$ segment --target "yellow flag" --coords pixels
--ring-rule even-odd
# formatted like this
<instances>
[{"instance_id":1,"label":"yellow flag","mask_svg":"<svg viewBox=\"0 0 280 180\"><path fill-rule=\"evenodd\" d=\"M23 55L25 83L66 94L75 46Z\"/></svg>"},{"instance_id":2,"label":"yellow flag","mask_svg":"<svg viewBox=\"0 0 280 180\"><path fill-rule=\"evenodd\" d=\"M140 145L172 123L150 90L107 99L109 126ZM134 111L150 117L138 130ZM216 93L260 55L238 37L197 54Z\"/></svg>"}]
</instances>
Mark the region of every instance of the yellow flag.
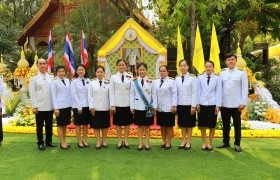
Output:
<instances>
[{"instance_id":1,"label":"yellow flag","mask_svg":"<svg viewBox=\"0 0 280 180\"><path fill-rule=\"evenodd\" d=\"M177 39L177 60L176 62L177 74L180 74L179 66L179 62L183 59L184 59L184 54L182 44L180 30L179 24L178 26Z\"/></svg>"},{"instance_id":2,"label":"yellow flag","mask_svg":"<svg viewBox=\"0 0 280 180\"><path fill-rule=\"evenodd\" d=\"M204 70L204 56L202 44L200 33L198 25L197 26L196 32L195 45L194 49L193 62L192 60L193 65L199 73L202 73Z\"/></svg>"},{"instance_id":3,"label":"yellow flag","mask_svg":"<svg viewBox=\"0 0 280 180\"><path fill-rule=\"evenodd\" d=\"M220 72L221 70L219 55L220 51L219 47L218 40L214 24L213 23L212 28L211 42L210 51L210 60L212 60L213 61L215 66L214 67L214 71L216 74Z\"/></svg>"}]
</instances>

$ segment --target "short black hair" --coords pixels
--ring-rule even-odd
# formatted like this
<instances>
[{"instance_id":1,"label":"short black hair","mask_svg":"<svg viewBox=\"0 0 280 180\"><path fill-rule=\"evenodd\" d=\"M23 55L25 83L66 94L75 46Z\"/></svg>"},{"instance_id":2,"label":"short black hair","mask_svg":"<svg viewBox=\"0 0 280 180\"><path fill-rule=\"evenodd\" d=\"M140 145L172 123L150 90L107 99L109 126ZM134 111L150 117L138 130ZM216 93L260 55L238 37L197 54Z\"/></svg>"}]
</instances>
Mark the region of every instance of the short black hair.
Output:
<instances>
[{"instance_id":1,"label":"short black hair","mask_svg":"<svg viewBox=\"0 0 280 180\"><path fill-rule=\"evenodd\" d=\"M103 66L99 65L95 68L95 72L99 69L101 68L103 71L104 72L105 72L105 68Z\"/></svg>"},{"instance_id":2,"label":"short black hair","mask_svg":"<svg viewBox=\"0 0 280 180\"><path fill-rule=\"evenodd\" d=\"M181 63L185 61L188 67L189 65L190 67L190 64L187 60L183 59L181 60L180 60L178 65L180 66Z\"/></svg>"},{"instance_id":3,"label":"short black hair","mask_svg":"<svg viewBox=\"0 0 280 180\"><path fill-rule=\"evenodd\" d=\"M126 66L126 61L122 59L118 59L116 62L116 66L121 62L123 61L125 64Z\"/></svg>"},{"instance_id":4,"label":"short black hair","mask_svg":"<svg viewBox=\"0 0 280 180\"><path fill-rule=\"evenodd\" d=\"M169 71L169 69L167 65L161 65L159 68L159 72L161 68L165 67L168 73Z\"/></svg>"},{"instance_id":5,"label":"short black hair","mask_svg":"<svg viewBox=\"0 0 280 180\"><path fill-rule=\"evenodd\" d=\"M59 69L64 69L65 71L65 67L62 65L57 65L55 69L57 74L58 70L59 72Z\"/></svg>"},{"instance_id":6,"label":"short black hair","mask_svg":"<svg viewBox=\"0 0 280 180\"><path fill-rule=\"evenodd\" d=\"M234 53L230 53L226 55L225 59L227 59L231 57L235 57L236 60L237 58L237 57Z\"/></svg>"},{"instance_id":7,"label":"short black hair","mask_svg":"<svg viewBox=\"0 0 280 180\"><path fill-rule=\"evenodd\" d=\"M147 64L143 62L141 62L137 64L137 71L142 65L147 71L148 69Z\"/></svg>"},{"instance_id":8,"label":"short black hair","mask_svg":"<svg viewBox=\"0 0 280 180\"><path fill-rule=\"evenodd\" d=\"M207 62L208 63L211 63L213 66L214 68L214 62L210 60L206 60L204 64L205 66Z\"/></svg>"},{"instance_id":9,"label":"short black hair","mask_svg":"<svg viewBox=\"0 0 280 180\"><path fill-rule=\"evenodd\" d=\"M85 69L85 73L84 77L87 78L88 76L87 70L85 66L83 64L79 64L76 68L75 72L75 76L74 74L75 78L79 77L79 75L77 74L77 70L80 66L81 67Z\"/></svg>"}]
</instances>

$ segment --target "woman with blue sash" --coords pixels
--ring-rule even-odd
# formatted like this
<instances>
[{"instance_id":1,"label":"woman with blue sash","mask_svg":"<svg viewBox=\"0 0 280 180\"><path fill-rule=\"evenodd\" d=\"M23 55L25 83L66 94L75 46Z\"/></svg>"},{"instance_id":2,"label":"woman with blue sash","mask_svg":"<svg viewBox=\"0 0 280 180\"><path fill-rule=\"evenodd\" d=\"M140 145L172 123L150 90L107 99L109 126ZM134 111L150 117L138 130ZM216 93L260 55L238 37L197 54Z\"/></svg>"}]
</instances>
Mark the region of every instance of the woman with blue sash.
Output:
<instances>
[{"instance_id":1,"label":"woman with blue sash","mask_svg":"<svg viewBox=\"0 0 280 180\"><path fill-rule=\"evenodd\" d=\"M134 124L139 126L138 127L138 136L139 144L137 150L139 151L143 150L143 146L142 139L144 131L145 130L146 141L145 146L145 150L150 150L150 146L149 142L150 136L150 125L153 125L154 121L154 113L152 103L153 103L152 96L152 91L153 83L152 79L148 78L147 75L147 64L142 62L138 64L137 65L137 72L139 76L138 78L135 78L131 84L130 95L130 108L133 115L134 113Z\"/></svg>"}]
</instances>

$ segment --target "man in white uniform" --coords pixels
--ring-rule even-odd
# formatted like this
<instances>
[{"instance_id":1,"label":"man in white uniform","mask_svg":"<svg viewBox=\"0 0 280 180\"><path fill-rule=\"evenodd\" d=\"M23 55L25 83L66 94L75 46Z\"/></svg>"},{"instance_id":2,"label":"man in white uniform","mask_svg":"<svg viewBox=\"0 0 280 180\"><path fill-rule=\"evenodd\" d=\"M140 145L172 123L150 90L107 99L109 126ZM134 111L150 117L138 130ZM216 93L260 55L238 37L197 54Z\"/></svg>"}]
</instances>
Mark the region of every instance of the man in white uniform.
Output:
<instances>
[{"instance_id":1,"label":"man in white uniform","mask_svg":"<svg viewBox=\"0 0 280 180\"><path fill-rule=\"evenodd\" d=\"M47 63L45 59L40 58L37 62L37 66L39 70L39 71L37 75L30 78L30 84L29 89L31 100L33 111L35 115L36 119L36 126L37 138L38 142L37 142L39 151L40 150L45 150L45 145L49 147L56 147L56 145L52 143L52 137L53 115L53 107L51 95L51 83L54 78L53 75L49 75L46 71L47 65ZM46 137L45 144L44 146L43 135L43 128L45 122L45 127Z\"/></svg>"},{"instance_id":2,"label":"man in white uniform","mask_svg":"<svg viewBox=\"0 0 280 180\"><path fill-rule=\"evenodd\" d=\"M243 70L236 67L237 59L236 55L232 54L228 54L226 58L226 63L228 67L224 69L220 72L220 76L222 83L222 105L221 112L223 127L223 143L217 148L223 148L230 147L229 141L230 139L229 132L230 134L230 120L232 116L234 126L235 136L235 141L234 143L236 152L240 152L242 150L240 146L241 136L241 111L246 107L248 98L248 81L247 72Z\"/></svg>"}]
</instances>

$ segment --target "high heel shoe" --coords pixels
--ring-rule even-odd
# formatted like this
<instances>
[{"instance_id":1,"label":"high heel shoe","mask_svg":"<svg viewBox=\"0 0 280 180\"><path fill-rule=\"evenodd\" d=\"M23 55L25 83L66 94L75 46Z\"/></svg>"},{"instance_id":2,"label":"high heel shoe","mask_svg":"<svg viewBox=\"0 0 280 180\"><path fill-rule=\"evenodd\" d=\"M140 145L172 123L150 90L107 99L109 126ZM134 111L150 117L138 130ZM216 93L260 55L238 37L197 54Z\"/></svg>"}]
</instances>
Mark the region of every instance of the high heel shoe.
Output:
<instances>
[{"instance_id":1,"label":"high heel shoe","mask_svg":"<svg viewBox=\"0 0 280 180\"><path fill-rule=\"evenodd\" d=\"M69 150L69 147L68 146L64 147L60 144L60 148L64 150Z\"/></svg>"},{"instance_id":2,"label":"high heel shoe","mask_svg":"<svg viewBox=\"0 0 280 180\"><path fill-rule=\"evenodd\" d=\"M191 148L191 143L189 147L185 146L184 150L185 149L186 150L190 150Z\"/></svg>"},{"instance_id":3,"label":"high heel shoe","mask_svg":"<svg viewBox=\"0 0 280 180\"><path fill-rule=\"evenodd\" d=\"M184 149L186 145L186 142L182 147L181 145L177 147L179 148L177 149Z\"/></svg>"},{"instance_id":4,"label":"high heel shoe","mask_svg":"<svg viewBox=\"0 0 280 180\"><path fill-rule=\"evenodd\" d=\"M82 142L84 147L90 147L90 145L88 144L84 144L86 143Z\"/></svg>"},{"instance_id":5,"label":"high heel shoe","mask_svg":"<svg viewBox=\"0 0 280 180\"><path fill-rule=\"evenodd\" d=\"M83 145L79 145L79 143L77 143L78 147L80 148L84 148L84 146Z\"/></svg>"}]
</instances>

